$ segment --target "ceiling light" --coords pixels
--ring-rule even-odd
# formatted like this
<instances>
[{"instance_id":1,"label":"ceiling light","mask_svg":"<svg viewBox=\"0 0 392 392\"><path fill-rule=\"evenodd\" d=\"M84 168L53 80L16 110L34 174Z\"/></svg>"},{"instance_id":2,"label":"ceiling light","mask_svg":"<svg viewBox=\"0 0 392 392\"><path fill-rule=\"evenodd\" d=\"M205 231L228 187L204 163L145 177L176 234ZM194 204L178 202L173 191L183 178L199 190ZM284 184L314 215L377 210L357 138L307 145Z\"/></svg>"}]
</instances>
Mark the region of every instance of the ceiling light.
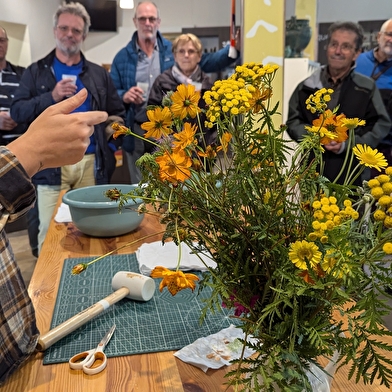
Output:
<instances>
[{"instance_id":1,"label":"ceiling light","mask_svg":"<svg viewBox=\"0 0 392 392\"><path fill-rule=\"evenodd\" d=\"M120 8L125 9L133 9L134 7L134 1L132 0L120 0Z\"/></svg>"}]
</instances>

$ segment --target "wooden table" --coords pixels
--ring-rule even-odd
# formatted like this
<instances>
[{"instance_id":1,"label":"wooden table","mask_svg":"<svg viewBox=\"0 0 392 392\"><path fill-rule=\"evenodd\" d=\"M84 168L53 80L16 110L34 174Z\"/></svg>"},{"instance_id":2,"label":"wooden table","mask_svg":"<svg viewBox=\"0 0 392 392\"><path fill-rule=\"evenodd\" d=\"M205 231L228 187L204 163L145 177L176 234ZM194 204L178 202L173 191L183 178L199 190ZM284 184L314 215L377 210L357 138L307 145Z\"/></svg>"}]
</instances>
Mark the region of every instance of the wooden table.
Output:
<instances>
[{"instance_id":1,"label":"wooden table","mask_svg":"<svg viewBox=\"0 0 392 392\"><path fill-rule=\"evenodd\" d=\"M89 391L100 392L108 391L172 392L211 392L227 390L224 376L229 368L210 370L205 373L199 369L183 362L173 356L173 352L166 352L109 358L106 370L96 375L88 376L79 371L71 370L67 363L48 365L43 365L43 353L37 352L0 389L1 392L25 392L29 391L40 392L85 392ZM38 327L43 333L49 330L63 264L65 258L101 255L128 242L152 233L160 228L158 221L150 215L146 215L140 227L134 232L117 238L94 238L84 235L71 223L59 224L52 220L46 240L36 266L29 288L29 293L33 301L36 311ZM348 366L339 370L332 385L332 392L351 392L388 391L388 389L377 385L367 386L347 380ZM119 253L131 253L139 247L140 243L119 251ZM158 236L147 239L149 242L160 240ZM388 356L392 359L392 353Z\"/></svg>"}]
</instances>

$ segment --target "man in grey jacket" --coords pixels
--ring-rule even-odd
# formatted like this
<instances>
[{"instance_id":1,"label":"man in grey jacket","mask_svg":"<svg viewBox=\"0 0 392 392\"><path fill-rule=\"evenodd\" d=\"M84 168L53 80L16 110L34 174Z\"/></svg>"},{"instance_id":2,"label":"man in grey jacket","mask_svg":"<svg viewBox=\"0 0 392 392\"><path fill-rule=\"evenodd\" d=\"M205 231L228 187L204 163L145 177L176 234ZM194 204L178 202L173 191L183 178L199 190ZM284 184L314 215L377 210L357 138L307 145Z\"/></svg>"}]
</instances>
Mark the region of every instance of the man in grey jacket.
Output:
<instances>
[{"instance_id":1,"label":"man in grey jacket","mask_svg":"<svg viewBox=\"0 0 392 392\"><path fill-rule=\"evenodd\" d=\"M287 123L288 133L293 140L298 141L306 134L305 125L310 125L318 115L307 110L305 102L309 95L322 88L330 88L334 90L328 106L331 110L339 106L338 113L343 113L349 118L359 118L366 121L366 125L355 130L355 142L376 148L380 141L387 135L391 125L388 114L384 106L379 92L373 80L355 72L355 60L360 53L363 40L363 30L358 24L350 22L337 22L330 26L326 50L327 54L328 64L318 69L309 77L297 86L289 101L289 110ZM343 167L346 154L346 142L340 143L334 141L324 146L325 150L323 157L325 164L323 175L333 182ZM344 181L344 174L339 177L339 182ZM357 184L361 183L359 178Z\"/></svg>"}]
</instances>

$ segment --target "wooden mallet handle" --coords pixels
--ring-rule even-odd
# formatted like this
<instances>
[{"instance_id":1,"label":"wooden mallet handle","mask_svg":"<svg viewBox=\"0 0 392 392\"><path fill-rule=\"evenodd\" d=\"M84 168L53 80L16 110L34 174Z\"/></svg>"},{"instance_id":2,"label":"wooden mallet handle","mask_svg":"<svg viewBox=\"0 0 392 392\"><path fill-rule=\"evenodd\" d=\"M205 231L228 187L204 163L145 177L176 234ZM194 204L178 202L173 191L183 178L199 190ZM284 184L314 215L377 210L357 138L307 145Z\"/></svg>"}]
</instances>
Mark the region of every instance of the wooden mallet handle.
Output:
<instances>
[{"instance_id":1,"label":"wooden mallet handle","mask_svg":"<svg viewBox=\"0 0 392 392\"><path fill-rule=\"evenodd\" d=\"M102 300L82 311L46 333L40 336L36 347L38 351L44 351L59 340L83 325L108 308L125 297L130 293L129 289L125 287L120 288Z\"/></svg>"}]
</instances>

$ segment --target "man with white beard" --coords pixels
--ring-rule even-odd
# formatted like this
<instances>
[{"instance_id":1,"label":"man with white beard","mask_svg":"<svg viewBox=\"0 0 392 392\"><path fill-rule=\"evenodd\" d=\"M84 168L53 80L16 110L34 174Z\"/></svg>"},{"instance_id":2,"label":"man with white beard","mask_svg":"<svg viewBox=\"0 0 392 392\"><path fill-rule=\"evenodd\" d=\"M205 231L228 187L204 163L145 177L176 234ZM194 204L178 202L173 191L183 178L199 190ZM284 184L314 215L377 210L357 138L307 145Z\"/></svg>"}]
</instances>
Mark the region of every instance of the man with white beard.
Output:
<instances>
[{"instance_id":1,"label":"man with white beard","mask_svg":"<svg viewBox=\"0 0 392 392\"><path fill-rule=\"evenodd\" d=\"M370 51L362 53L357 57L355 71L364 75L371 77L375 82L380 92L389 115L392 120L392 18L383 23L380 30L377 35L378 46ZM388 161L389 165L392 165L392 127L389 133L378 145L378 150L383 153Z\"/></svg>"},{"instance_id":2,"label":"man with white beard","mask_svg":"<svg viewBox=\"0 0 392 392\"><path fill-rule=\"evenodd\" d=\"M11 106L11 116L17 122L32 123L46 108L71 96L84 88L88 90L88 96L84 103L74 111L82 112L98 110L107 112L109 116L107 121L96 125L84 158L78 164L42 170L33 177L33 182L37 187L39 222L38 244L41 249L60 191L98 184L108 184L115 168L115 158L114 153L117 148L112 136L113 132L111 125L114 121L122 124L125 113L123 104L108 72L102 67L87 60L81 52L81 46L87 35L90 24L90 17L82 4L71 2L60 5L54 16L54 36L56 43L56 48L48 55L37 62L30 65L24 73Z\"/></svg>"}]
</instances>

